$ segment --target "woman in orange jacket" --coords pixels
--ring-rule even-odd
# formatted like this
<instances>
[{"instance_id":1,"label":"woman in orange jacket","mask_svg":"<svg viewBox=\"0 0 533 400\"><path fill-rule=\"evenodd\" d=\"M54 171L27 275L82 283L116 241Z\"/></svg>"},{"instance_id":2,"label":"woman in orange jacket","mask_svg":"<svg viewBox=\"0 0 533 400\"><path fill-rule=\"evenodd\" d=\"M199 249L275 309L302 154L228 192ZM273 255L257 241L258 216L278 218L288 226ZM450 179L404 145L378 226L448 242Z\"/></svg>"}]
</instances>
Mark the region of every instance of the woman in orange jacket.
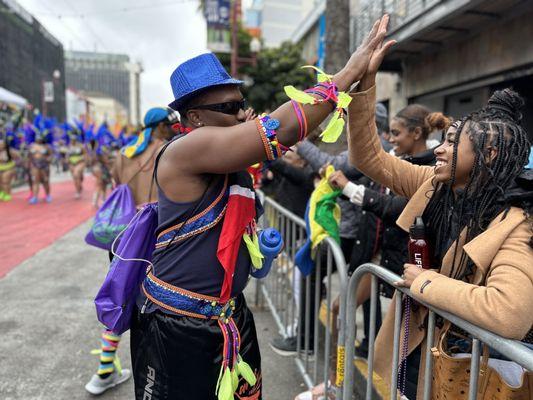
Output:
<instances>
[{"instance_id":1,"label":"woman in orange jacket","mask_svg":"<svg viewBox=\"0 0 533 400\"><path fill-rule=\"evenodd\" d=\"M494 93L486 107L457 121L446 131L443 143L435 151L437 162L435 167L413 165L384 152L377 137L373 114L375 106L375 76L387 49L395 42L389 41L375 51L366 73L353 96L349 109L349 148L350 158L355 167L372 179L388 187L397 194L411 199L396 223L406 232L417 216L423 217L430 242L434 249L430 271L406 263L402 279L396 285L410 288L413 297L448 312L502 336L533 343L533 243L532 234L533 228L531 191L521 189L520 184L531 179L524 172L530 149L526 133L521 124L520 109L524 102L518 94L508 89ZM425 345L427 308L419 307L410 316L407 363L411 369L423 371L425 353L419 351L421 345ZM388 313L376 340L375 369L382 378L389 381L392 359L394 312L393 306ZM406 394L410 398L421 397L423 374L418 374L418 380L408 382ZM435 339L439 338L442 329L436 328ZM418 354L421 360L412 357Z\"/></svg>"}]
</instances>

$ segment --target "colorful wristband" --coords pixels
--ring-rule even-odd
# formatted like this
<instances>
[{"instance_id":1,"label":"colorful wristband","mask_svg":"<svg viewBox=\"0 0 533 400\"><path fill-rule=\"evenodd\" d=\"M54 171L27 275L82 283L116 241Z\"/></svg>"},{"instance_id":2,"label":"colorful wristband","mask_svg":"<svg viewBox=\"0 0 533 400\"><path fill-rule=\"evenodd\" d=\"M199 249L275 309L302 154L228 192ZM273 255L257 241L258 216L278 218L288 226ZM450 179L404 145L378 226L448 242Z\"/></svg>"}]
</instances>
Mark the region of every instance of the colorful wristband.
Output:
<instances>
[{"instance_id":1,"label":"colorful wristband","mask_svg":"<svg viewBox=\"0 0 533 400\"><path fill-rule=\"evenodd\" d=\"M302 141L307 135L307 122L305 113L301 104L291 99L291 103L295 112L299 125L299 134L298 141Z\"/></svg>"},{"instance_id":2,"label":"colorful wristband","mask_svg":"<svg viewBox=\"0 0 533 400\"><path fill-rule=\"evenodd\" d=\"M266 155L268 160L271 161L275 160L283 155L288 149L284 146L278 142L276 130L279 128L280 124L279 120L270 117L269 115L264 114L256 119L256 124L264 146Z\"/></svg>"},{"instance_id":3,"label":"colorful wristband","mask_svg":"<svg viewBox=\"0 0 533 400\"><path fill-rule=\"evenodd\" d=\"M300 91L293 86L285 86L284 90L288 97L292 100L299 103L304 104L314 105L326 102L331 102L334 106L334 115L330 120L325 130L322 132L321 137L324 142L331 143L335 142L344 130L346 109L352 100L350 95L344 92L340 92L336 84L332 79L332 76L326 74L319 69L313 66L307 66L303 68L314 68L318 73L317 78L318 82L314 87L304 91ZM316 98L312 94L317 96Z\"/></svg>"}]
</instances>

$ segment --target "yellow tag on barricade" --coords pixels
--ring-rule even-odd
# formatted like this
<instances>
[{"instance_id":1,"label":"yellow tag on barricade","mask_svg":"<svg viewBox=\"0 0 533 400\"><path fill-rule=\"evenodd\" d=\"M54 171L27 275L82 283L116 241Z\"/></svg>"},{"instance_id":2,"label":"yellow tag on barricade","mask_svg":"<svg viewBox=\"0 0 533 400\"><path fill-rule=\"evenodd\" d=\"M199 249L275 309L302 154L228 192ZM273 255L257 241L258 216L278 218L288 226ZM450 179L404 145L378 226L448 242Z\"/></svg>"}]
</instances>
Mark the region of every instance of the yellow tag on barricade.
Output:
<instances>
[{"instance_id":1,"label":"yellow tag on barricade","mask_svg":"<svg viewBox=\"0 0 533 400\"><path fill-rule=\"evenodd\" d=\"M345 347L343 346L338 346L337 349L337 363L336 382L336 386L340 388L343 384L344 380L345 355Z\"/></svg>"}]
</instances>

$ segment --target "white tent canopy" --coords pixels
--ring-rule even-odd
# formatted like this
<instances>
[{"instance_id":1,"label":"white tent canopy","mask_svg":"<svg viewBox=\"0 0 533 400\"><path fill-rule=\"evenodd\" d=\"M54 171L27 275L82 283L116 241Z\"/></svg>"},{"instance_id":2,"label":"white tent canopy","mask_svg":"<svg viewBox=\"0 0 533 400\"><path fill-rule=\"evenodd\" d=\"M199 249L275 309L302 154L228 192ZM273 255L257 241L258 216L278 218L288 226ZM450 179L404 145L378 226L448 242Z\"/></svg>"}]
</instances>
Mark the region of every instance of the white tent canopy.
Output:
<instances>
[{"instance_id":1,"label":"white tent canopy","mask_svg":"<svg viewBox=\"0 0 533 400\"><path fill-rule=\"evenodd\" d=\"M25 107L28 102L26 99L2 87L0 87L0 102L2 102L15 105L21 107Z\"/></svg>"}]
</instances>

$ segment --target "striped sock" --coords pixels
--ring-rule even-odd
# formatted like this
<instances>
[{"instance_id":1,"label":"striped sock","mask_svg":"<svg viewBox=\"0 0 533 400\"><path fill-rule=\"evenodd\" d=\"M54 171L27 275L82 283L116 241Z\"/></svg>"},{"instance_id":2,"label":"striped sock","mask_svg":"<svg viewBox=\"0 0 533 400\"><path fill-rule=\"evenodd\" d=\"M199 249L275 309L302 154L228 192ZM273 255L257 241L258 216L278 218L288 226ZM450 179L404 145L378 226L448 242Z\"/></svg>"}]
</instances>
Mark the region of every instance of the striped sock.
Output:
<instances>
[{"instance_id":1,"label":"striped sock","mask_svg":"<svg viewBox=\"0 0 533 400\"><path fill-rule=\"evenodd\" d=\"M102 332L101 344L100 365L99 365L97 373L102 379L104 379L114 372L115 368L114 364L116 352L121 336L116 334L108 330Z\"/></svg>"}]
</instances>

